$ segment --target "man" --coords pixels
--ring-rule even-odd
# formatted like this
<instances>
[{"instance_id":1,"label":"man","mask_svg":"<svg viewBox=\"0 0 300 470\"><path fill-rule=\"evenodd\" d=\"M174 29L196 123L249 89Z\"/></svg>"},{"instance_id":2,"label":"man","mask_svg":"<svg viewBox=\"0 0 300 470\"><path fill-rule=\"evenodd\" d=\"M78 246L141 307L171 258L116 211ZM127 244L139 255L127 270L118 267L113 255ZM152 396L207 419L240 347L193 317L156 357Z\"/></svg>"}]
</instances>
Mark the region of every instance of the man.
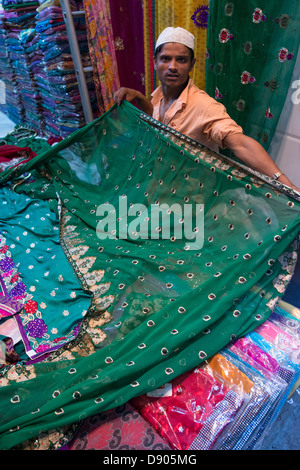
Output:
<instances>
[{"instance_id":1,"label":"man","mask_svg":"<svg viewBox=\"0 0 300 470\"><path fill-rule=\"evenodd\" d=\"M195 38L191 33L182 28L167 27L160 35L157 40L154 58L154 67L161 84L152 94L151 102L141 92L128 88L121 87L115 94L115 100L119 105L122 100L133 101L145 112L165 124L211 148L218 151L218 147L231 149L236 156L251 168L275 179L299 191L297 187L283 174L269 155L257 141L243 134L242 128L228 115L224 106L212 98L204 91L195 86L189 75L195 64L194 51Z\"/></svg>"}]
</instances>

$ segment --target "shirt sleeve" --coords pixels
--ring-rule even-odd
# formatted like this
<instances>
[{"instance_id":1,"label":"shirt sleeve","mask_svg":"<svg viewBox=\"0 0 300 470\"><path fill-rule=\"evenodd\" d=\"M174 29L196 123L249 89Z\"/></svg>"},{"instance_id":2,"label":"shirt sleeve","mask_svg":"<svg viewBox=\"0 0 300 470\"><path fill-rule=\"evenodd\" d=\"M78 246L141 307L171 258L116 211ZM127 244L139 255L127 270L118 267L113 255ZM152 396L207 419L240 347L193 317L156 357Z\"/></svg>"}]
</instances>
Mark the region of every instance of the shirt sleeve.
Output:
<instances>
[{"instance_id":1,"label":"shirt sleeve","mask_svg":"<svg viewBox=\"0 0 300 470\"><path fill-rule=\"evenodd\" d=\"M220 148L224 149L225 147L223 143L224 139L229 135L238 134L243 134L243 130L228 114L224 105L214 100L212 103L210 103L202 117L203 132L206 137L209 141L213 141L217 143Z\"/></svg>"}]
</instances>

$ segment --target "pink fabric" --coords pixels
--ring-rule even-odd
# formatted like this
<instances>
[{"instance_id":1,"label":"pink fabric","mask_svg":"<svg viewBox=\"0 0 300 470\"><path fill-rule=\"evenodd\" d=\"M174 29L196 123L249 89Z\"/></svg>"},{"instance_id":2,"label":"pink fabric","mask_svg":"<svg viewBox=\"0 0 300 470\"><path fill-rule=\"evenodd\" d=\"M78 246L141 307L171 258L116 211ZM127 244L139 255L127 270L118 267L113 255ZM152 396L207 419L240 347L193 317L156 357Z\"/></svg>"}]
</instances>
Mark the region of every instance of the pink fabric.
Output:
<instances>
[{"instance_id":1,"label":"pink fabric","mask_svg":"<svg viewBox=\"0 0 300 470\"><path fill-rule=\"evenodd\" d=\"M70 450L169 450L170 448L166 441L156 433L156 432L143 418L137 410L133 408L131 404L127 404L106 412L88 418L84 420L73 440L69 444Z\"/></svg>"},{"instance_id":2,"label":"pink fabric","mask_svg":"<svg viewBox=\"0 0 300 470\"><path fill-rule=\"evenodd\" d=\"M143 16L143 6L141 0L110 0L110 5L112 25L116 57L120 81L120 85L138 90L145 95L145 90L144 43Z\"/></svg>"}]
</instances>

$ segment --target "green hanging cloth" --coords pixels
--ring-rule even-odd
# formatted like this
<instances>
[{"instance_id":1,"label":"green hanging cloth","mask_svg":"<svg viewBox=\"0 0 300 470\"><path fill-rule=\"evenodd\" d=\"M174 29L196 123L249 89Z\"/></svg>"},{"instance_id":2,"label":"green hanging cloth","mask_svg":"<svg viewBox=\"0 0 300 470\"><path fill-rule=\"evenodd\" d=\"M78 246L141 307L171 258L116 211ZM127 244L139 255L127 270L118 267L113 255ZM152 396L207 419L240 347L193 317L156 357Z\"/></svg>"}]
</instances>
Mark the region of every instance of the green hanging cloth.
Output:
<instances>
[{"instance_id":1,"label":"green hanging cloth","mask_svg":"<svg viewBox=\"0 0 300 470\"><path fill-rule=\"evenodd\" d=\"M4 171L0 176L3 185L29 172L35 172L36 178L31 189L28 180L18 186L19 191L39 197L37 172L46 177L61 206L60 219L60 240L65 253L84 290L91 294L91 306L85 317L78 337L43 361L35 363L21 363L3 368L0 380L1 417L0 424L0 449L9 449L48 430L64 427L87 417L123 404L135 397L153 390L203 362L230 342L256 328L269 317L291 278L298 252L298 234L300 226L300 197L293 190L210 150L142 113L127 102L123 102L93 122L19 168Z\"/></svg>"},{"instance_id":2,"label":"green hanging cloth","mask_svg":"<svg viewBox=\"0 0 300 470\"><path fill-rule=\"evenodd\" d=\"M224 104L229 114L243 129L245 134L255 139L267 150L274 134L286 98L299 48L300 40L299 30L300 24L300 6L297 0L284 0L273 2L263 0L259 3L252 0L244 2L221 0L211 0L210 4L207 39L206 90L208 94Z\"/></svg>"}]
</instances>

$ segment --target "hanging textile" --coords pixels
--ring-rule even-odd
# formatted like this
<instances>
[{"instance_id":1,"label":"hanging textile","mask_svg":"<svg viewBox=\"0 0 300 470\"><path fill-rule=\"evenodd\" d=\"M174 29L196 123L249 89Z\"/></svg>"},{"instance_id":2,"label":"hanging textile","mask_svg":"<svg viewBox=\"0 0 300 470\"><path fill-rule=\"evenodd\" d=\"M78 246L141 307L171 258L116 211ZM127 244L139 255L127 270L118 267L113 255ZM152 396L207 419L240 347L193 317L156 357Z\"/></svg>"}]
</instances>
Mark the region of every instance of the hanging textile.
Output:
<instances>
[{"instance_id":1,"label":"hanging textile","mask_svg":"<svg viewBox=\"0 0 300 470\"><path fill-rule=\"evenodd\" d=\"M120 81L120 85L138 90L145 95L145 77L143 37L143 15L142 0L132 0L129 2L125 0L110 0L110 6L114 43L116 57Z\"/></svg>"},{"instance_id":2,"label":"hanging textile","mask_svg":"<svg viewBox=\"0 0 300 470\"><path fill-rule=\"evenodd\" d=\"M10 166L13 166L21 162L25 163L25 159L27 161L32 158L36 155L30 148L26 148L20 147L13 145L9 145L5 144L0 146L0 172Z\"/></svg>"},{"instance_id":3,"label":"hanging textile","mask_svg":"<svg viewBox=\"0 0 300 470\"><path fill-rule=\"evenodd\" d=\"M152 64L155 48L155 44L159 34L167 27L172 26L176 27L179 26L184 28L191 32L195 37L195 51L196 63L193 70L190 75L196 85L201 89L205 89L206 40L207 26L209 7L209 2L205 0L200 4L197 0L190 0L184 3L177 0L169 0L165 1L159 0L143 0L144 10L145 71L146 95L149 96L159 84L156 78L156 74Z\"/></svg>"},{"instance_id":4,"label":"hanging textile","mask_svg":"<svg viewBox=\"0 0 300 470\"><path fill-rule=\"evenodd\" d=\"M56 194L61 200L60 238L63 249L84 290L91 295L91 305L75 340L52 354L47 360L29 365L25 363L2 367L0 379L1 418L0 427L0 448L11 448L45 431L66 426L103 411L114 408L157 388L194 368L227 345L233 339L243 336L267 320L290 280L297 257L300 220L300 199L293 190L213 152L142 113L127 102L123 102L92 123L20 167L4 171L0 176L3 192L8 183L19 176L18 192L43 197L38 185L47 175L49 200ZM24 171L34 173L34 181L21 183ZM156 219L157 206L162 212L162 221ZM197 210L189 224L191 208ZM170 220L170 234L165 222Z\"/></svg>"},{"instance_id":5,"label":"hanging textile","mask_svg":"<svg viewBox=\"0 0 300 470\"><path fill-rule=\"evenodd\" d=\"M206 92L225 105L229 114L243 129L246 134L260 142L264 148L268 149L276 128L288 91L300 42L299 30L300 22L300 9L298 0L271 2L263 0L258 4L252 0L245 2L236 2L219 1L212 0L210 4L207 45L208 55L206 71Z\"/></svg>"},{"instance_id":6,"label":"hanging textile","mask_svg":"<svg viewBox=\"0 0 300 470\"><path fill-rule=\"evenodd\" d=\"M113 95L120 85L114 44L110 10L109 0L83 0L87 29L89 48L94 74L94 80L96 88L96 93L100 114L102 114L110 108L114 103Z\"/></svg>"}]
</instances>

